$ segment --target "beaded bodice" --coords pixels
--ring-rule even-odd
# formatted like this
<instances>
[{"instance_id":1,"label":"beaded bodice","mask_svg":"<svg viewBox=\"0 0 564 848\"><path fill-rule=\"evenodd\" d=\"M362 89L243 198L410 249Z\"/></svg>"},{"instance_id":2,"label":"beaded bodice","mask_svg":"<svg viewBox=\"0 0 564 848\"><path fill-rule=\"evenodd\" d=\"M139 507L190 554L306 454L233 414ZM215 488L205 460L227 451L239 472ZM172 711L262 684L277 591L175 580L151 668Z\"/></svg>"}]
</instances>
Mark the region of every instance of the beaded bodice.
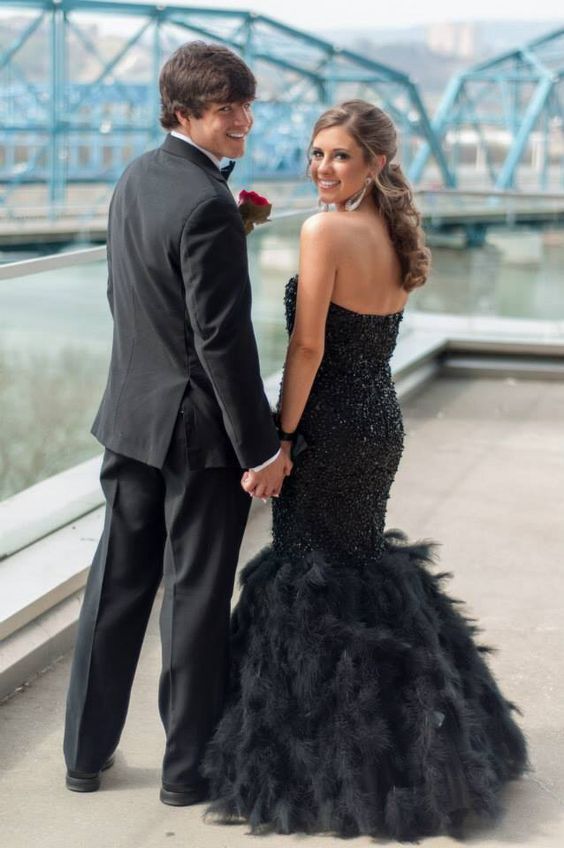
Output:
<instances>
[{"instance_id":1,"label":"beaded bodice","mask_svg":"<svg viewBox=\"0 0 564 848\"><path fill-rule=\"evenodd\" d=\"M390 359L394 349L403 313L384 315L360 314L331 302L326 321L324 356L315 378L299 427L308 448L297 457L292 476L285 481L281 496L274 505L274 545L287 551L301 554L309 550L321 550L328 556L335 554L342 558L363 553L371 557L382 549L386 502L403 446L403 425L390 370ZM295 318L298 278L293 276L285 287L286 328L291 332Z\"/></svg>"},{"instance_id":2,"label":"beaded bodice","mask_svg":"<svg viewBox=\"0 0 564 848\"><path fill-rule=\"evenodd\" d=\"M403 311L387 315L365 314L353 311L332 302L329 307L326 325L325 352L322 368L329 369L334 366L343 365L349 369L353 366L355 371L366 369L373 374L377 363L388 361L394 351ZM286 324L288 335L292 331L295 317L298 281L298 277L294 276L287 282L284 299L285 303Z\"/></svg>"}]
</instances>

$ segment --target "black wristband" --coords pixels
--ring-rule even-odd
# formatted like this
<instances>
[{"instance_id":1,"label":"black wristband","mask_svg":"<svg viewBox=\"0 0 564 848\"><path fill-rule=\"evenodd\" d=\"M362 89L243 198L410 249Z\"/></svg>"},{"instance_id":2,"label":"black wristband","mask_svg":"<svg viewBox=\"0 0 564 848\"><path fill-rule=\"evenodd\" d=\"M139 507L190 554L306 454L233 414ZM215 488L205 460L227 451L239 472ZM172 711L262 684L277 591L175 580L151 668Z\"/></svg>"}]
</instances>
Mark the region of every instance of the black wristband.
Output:
<instances>
[{"instance_id":1,"label":"black wristband","mask_svg":"<svg viewBox=\"0 0 564 848\"><path fill-rule=\"evenodd\" d=\"M295 442L297 437L297 431L291 432L293 433L288 433L279 428L278 429L278 436L280 441L284 441Z\"/></svg>"},{"instance_id":2,"label":"black wristband","mask_svg":"<svg viewBox=\"0 0 564 848\"><path fill-rule=\"evenodd\" d=\"M277 430L278 437L280 441L288 441L294 443L296 440L298 435L297 430L290 432L286 432L281 428L279 412L275 412L273 415L273 419Z\"/></svg>"}]
</instances>

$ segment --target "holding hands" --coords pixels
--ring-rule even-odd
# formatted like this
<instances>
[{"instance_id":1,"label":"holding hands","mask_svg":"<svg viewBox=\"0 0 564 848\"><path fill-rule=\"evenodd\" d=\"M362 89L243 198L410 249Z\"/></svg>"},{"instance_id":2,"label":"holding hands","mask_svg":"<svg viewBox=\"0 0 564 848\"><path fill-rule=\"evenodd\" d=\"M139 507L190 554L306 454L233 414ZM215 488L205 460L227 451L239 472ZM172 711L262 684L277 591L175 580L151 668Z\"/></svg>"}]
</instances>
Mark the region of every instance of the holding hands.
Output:
<instances>
[{"instance_id":1,"label":"holding hands","mask_svg":"<svg viewBox=\"0 0 564 848\"><path fill-rule=\"evenodd\" d=\"M280 453L274 461L259 471L248 470L242 475L241 486L250 496L265 499L271 497L278 497L285 477L291 475L293 464L290 456L291 442L281 442L281 448Z\"/></svg>"}]
</instances>

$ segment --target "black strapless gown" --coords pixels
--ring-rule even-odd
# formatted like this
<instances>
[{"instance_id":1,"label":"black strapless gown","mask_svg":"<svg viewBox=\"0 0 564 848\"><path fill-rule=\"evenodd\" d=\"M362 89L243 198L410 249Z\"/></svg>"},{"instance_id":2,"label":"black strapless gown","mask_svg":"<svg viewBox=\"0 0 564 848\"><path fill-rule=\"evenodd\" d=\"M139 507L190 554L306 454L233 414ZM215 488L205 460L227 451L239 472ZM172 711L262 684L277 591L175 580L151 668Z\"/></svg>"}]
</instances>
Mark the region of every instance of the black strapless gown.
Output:
<instances>
[{"instance_id":1,"label":"black strapless gown","mask_svg":"<svg viewBox=\"0 0 564 848\"><path fill-rule=\"evenodd\" d=\"M402 313L383 316L363 315L332 304L327 317L325 353L300 424L304 444L279 499L273 501L273 543L243 568L241 597L232 617L230 687L225 712L207 752L203 770L211 782L210 812L222 820L247 819L253 831L329 832L348 837L363 833L406 841L437 833L459 834L469 812L494 819L499 810L499 788L528 768L525 739L511 716L515 707L503 697L485 661L486 647L474 644L476 628L441 587L445 576L430 569L433 556L430 544L408 544L400 533L384 533L386 504L404 445L402 419L388 364L395 346ZM286 288L287 325L291 331L295 310L297 277Z\"/></svg>"}]
</instances>

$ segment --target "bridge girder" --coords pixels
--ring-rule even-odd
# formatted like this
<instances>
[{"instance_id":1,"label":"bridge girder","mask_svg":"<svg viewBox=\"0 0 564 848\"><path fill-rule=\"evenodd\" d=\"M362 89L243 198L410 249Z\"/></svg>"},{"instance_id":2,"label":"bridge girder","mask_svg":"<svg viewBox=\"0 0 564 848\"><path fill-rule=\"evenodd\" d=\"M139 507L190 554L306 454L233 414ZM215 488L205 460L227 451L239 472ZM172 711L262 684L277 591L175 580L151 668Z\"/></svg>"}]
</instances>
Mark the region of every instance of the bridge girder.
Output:
<instances>
[{"instance_id":1,"label":"bridge girder","mask_svg":"<svg viewBox=\"0 0 564 848\"><path fill-rule=\"evenodd\" d=\"M131 158L159 141L157 77L164 57L188 38L201 37L228 45L244 57L258 76L260 99L256 106L256 122L249 152L238 171L242 179L302 176L305 170L305 156L310 128L322 109L345 98L361 96L389 110L398 126L402 143L401 158L408 172L416 147L425 141L446 186L455 183L416 87L406 74L351 51L342 49L321 38L253 12L100 0L9 0L3 6L21 17L21 28L10 38L0 39L0 145L5 157L0 162L0 181L7 185L0 202L19 184L48 180L50 202L62 202L69 181L114 181ZM97 40L95 27L106 29L107 38ZM133 31L117 35L120 24Z\"/></svg>"},{"instance_id":2,"label":"bridge girder","mask_svg":"<svg viewBox=\"0 0 564 848\"><path fill-rule=\"evenodd\" d=\"M450 171L456 174L457 140L464 131L473 130L482 149L493 185L496 189L505 190L515 187L519 168L534 132L540 127L542 166L539 170L540 188L546 189L550 156L549 147L551 137L560 160L561 181L564 187L564 111L561 98L564 80L564 27L529 42L518 49L505 52L488 61L480 63L453 78L445 91L432 122L432 130L446 150L450 146ZM420 179L431 152L428 143L423 143L412 162L412 178L416 181ZM505 154L499 162L493 163L493 150L496 138L504 140Z\"/></svg>"}]
</instances>

